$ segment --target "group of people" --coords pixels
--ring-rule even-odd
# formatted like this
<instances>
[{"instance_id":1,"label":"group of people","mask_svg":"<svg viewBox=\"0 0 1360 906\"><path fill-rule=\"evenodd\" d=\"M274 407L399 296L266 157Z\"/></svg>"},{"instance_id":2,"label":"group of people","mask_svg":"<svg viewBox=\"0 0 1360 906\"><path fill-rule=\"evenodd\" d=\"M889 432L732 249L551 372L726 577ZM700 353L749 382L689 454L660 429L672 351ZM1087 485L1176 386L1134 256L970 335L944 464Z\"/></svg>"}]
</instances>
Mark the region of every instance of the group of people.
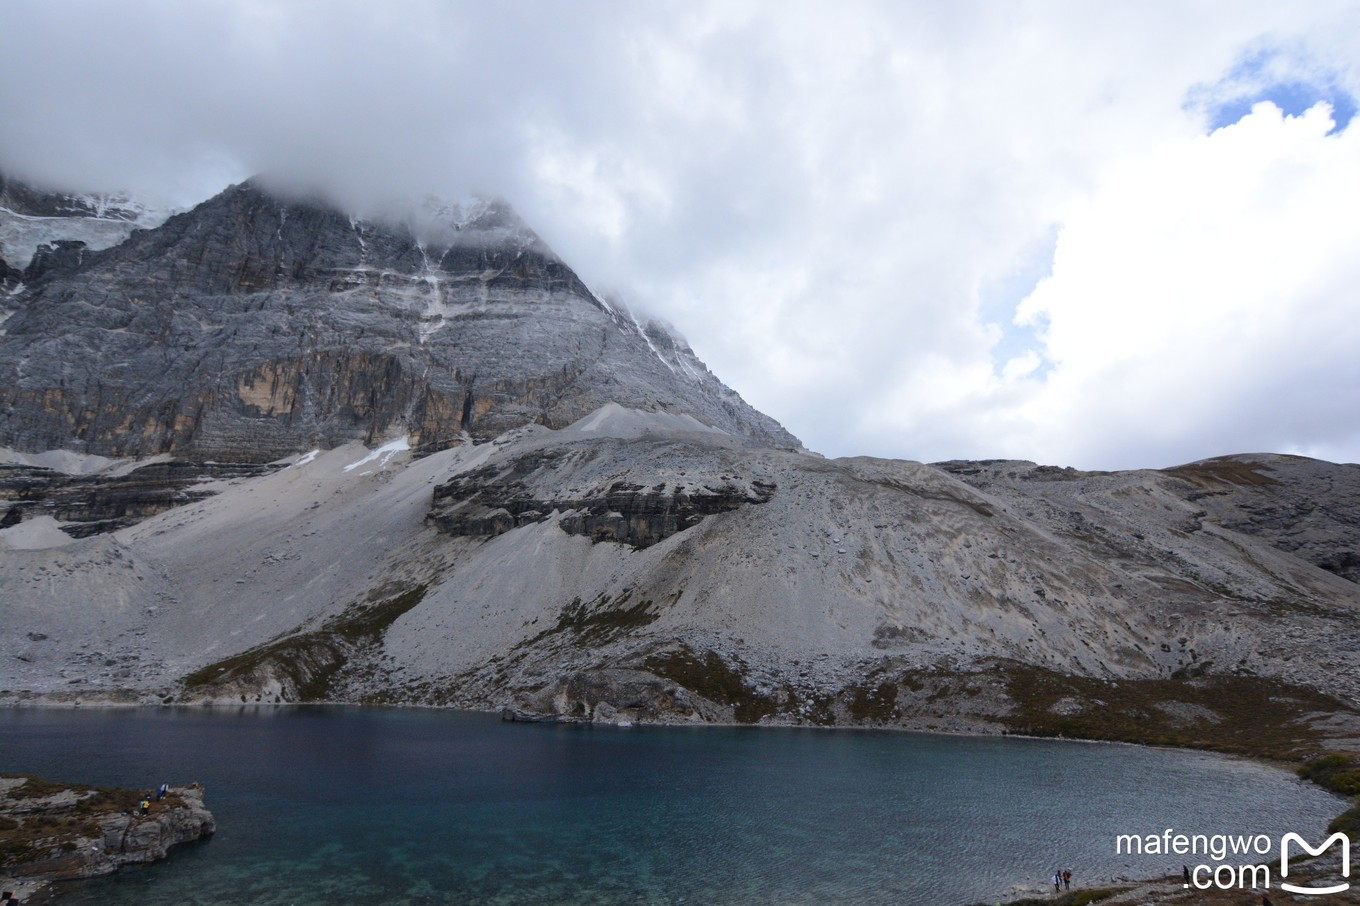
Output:
<instances>
[{"instance_id":1,"label":"group of people","mask_svg":"<svg viewBox=\"0 0 1360 906\"><path fill-rule=\"evenodd\" d=\"M1052 877L1052 882L1055 888L1055 892L1059 892L1065 888L1070 889L1070 885L1072 874L1070 870L1065 869L1063 870L1054 870Z\"/></svg>"},{"instance_id":2,"label":"group of people","mask_svg":"<svg viewBox=\"0 0 1360 906\"><path fill-rule=\"evenodd\" d=\"M146 816L150 811L152 800L158 802L165 798L169 792L168 784L163 783L154 792L148 791L139 804L139 815Z\"/></svg>"}]
</instances>

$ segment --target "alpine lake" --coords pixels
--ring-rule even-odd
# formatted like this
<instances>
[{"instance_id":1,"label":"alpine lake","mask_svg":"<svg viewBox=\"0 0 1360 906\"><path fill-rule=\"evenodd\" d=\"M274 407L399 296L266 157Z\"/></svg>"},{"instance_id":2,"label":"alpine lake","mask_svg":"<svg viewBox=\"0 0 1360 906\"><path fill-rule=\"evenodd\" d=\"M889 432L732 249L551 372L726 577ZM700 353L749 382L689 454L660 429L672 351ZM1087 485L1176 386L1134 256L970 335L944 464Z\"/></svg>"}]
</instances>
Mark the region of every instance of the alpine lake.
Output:
<instances>
[{"instance_id":1,"label":"alpine lake","mask_svg":"<svg viewBox=\"0 0 1360 906\"><path fill-rule=\"evenodd\" d=\"M10 709L0 712L0 770L38 773L55 780L146 788L199 781L219 828L208 842L182 846L157 866L126 868L110 878L59 885L63 904L598 904L968 904L1042 888L1055 869L1072 869L1074 889L1119 877L1139 878L1179 872L1184 858L1117 854L1116 835L1160 832L1318 835L1344 802L1267 764L1194 752L1051 740L946 736L873 731L714 727L614 727L508 723L491 714L419 709L279 707L231 709Z\"/></svg>"}]
</instances>

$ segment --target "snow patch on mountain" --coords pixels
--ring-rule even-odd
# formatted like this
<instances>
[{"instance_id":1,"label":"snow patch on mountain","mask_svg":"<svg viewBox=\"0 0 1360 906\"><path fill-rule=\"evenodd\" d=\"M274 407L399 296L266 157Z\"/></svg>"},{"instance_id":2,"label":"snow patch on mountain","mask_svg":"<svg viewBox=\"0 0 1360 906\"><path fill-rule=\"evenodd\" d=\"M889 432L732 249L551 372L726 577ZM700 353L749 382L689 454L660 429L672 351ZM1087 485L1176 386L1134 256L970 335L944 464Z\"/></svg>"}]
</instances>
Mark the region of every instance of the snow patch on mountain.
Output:
<instances>
[{"instance_id":1,"label":"snow patch on mountain","mask_svg":"<svg viewBox=\"0 0 1360 906\"><path fill-rule=\"evenodd\" d=\"M377 460L379 468L384 468L397 453L408 451L410 447L409 436L405 435L383 445L372 451L364 457L344 467L344 472L349 472L364 465Z\"/></svg>"},{"instance_id":2,"label":"snow patch on mountain","mask_svg":"<svg viewBox=\"0 0 1360 906\"><path fill-rule=\"evenodd\" d=\"M120 244L136 229L154 228L169 218L171 211L151 209L124 202L119 208L112 209L104 205L95 206L92 210L109 212L112 216L92 216L76 211L66 216L39 216L23 214L0 205L0 257L12 267L22 270L27 267L39 248L52 245L58 241L80 241L93 250L101 250ZM137 215L129 219L128 214L135 208Z\"/></svg>"}]
</instances>

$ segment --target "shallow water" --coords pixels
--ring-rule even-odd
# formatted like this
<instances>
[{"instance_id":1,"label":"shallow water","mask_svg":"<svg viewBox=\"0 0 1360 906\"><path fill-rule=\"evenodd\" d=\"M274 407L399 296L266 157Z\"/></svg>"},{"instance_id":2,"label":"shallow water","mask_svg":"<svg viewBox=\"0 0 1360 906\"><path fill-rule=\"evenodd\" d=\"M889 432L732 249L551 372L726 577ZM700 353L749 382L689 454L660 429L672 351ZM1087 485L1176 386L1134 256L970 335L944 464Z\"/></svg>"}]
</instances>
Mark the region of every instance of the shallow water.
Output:
<instances>
[{"instance_id":1,"label":"shallow water","mask_svg":"<svg viewBox=\"0 0 1360 906\"><path fill-rule=\"evenodd\" d=\"M768 728L608 728L504 723L492 715L412 709L287 708L258 710L0 711L0 771L33 771L56 779L140 787L200 780L220 830L209 843L182 847L169 861L96 882L66 885L63 903L168 904L460 903L947 904L994 900L1016 883L1041 885L1056 866L1073 868L1077 887L1098 877L1178 872L1184 859L1116 856L1114 836L1123 833L1282 833L1291 829L1313 836L1343 807L1338 799L1267 766L1203 754L1056 741Z\"/></svg>"}]
</instances>

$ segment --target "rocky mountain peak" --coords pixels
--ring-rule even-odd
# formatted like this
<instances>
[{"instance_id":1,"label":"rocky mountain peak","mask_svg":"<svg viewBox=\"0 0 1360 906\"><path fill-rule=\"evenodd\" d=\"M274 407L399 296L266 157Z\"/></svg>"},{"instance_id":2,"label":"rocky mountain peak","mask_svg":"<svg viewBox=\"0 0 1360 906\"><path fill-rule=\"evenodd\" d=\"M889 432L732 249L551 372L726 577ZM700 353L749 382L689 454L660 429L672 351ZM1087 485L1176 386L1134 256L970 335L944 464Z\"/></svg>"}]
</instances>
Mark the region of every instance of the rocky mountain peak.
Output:
<instances>
[{"instance_id":1,"label":"rocky mountain peak","mask_svg":"<svg viewBox=\"0 0 1360 906\"><path fill-rule=\"evenodd\" d=\"M38 255L7 297L0 346L0 443L22 450L66 449L115 456L167 453L216 461L261 462L319 447L404 433L417 448L431 450L531 423L560 428L611 402L643 410L685 413L719 430L797 449L798 441L719 382L674 334L596 296L503 201L423 206L408 218L360 219L322 201L285 197L253 179L102 251L68 241Z\"/></svg>"},{"instance_id":2,"label":"rocky mountain peak","mask_svg":"<svg viewBox=\"0 0 1360 906\"><path fill-rule=\"evenodd\" d=\"M0 205L11 212L28 217L79 217L136 222L147 212L148 208L124 192L80 194L47 192L0 172Z\"/></svg>"},{"instance_id":3,"label":"rocky mountain peak","mask_svg":"<svg viewBox=\"0 0 1360 906\"><path fill-rule=\"evenodd\" d=\"M146 204L125 193L81 193L44 190L0 172L0 277L5 293L14 290L35 256L43 249L52 249L62 242L77 242L90 249L104 249L123 242L134 229L156 227L165 220L169 212Z\"/></svg>"},{"instance_id":4,"label":"rocky mountain peak","mask_svg":"<svg viewBox=\"0 0 1360 906\"><path fill-rule=\"evenodd\" d=\"M337 281L359 283L376 278L428 280L443 276L518 268L515 275L522 279L549 269L577 278L504 202L481 202L470 208L456 205L422 206L407 215L387 218L359 218L318 199L275 194L255 179L238 184L117 251L116 257L145 263L217 293L248 294L313 283L329 287Z\"/></svg>"}]
</instances>

